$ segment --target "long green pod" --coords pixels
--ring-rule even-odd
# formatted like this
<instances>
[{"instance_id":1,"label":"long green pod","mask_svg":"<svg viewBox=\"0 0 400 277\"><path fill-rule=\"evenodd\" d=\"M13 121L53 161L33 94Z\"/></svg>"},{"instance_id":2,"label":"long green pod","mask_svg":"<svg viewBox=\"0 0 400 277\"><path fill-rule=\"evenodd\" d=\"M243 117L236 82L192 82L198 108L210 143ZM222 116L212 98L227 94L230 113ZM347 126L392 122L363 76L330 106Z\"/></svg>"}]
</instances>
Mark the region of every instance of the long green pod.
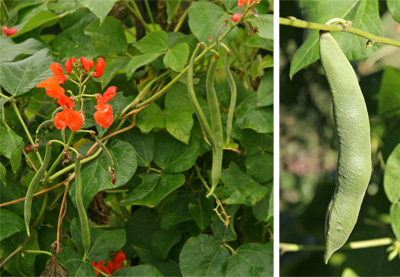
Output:
<instances>
[{"instance_id":1,"label":"long green pod","mask_svg":"<svg viewBox=\"0 0 400 277\"><path fill-rule=\"evenodd\" d=\"M76 157L75 166L75 173L76 195L76 207L78 211L80 222L81 227L82 241L84 249L84 256L83 260L87 260L86 259L90 246L90 231L88 219L86 211L84 206L83 199L83 194L82 181L80 167L80 162L81 156Z\"/></svg>"},{"instance_id":2,"label":"long green pod","mask_svg":"<svg viewBox=\"0 0 400 277\"><path fill-rule=\"evenodd\" d=\"M211 129L213 133L214 140L213 157L212 161L211 178L211 189L207 196L208 197L213 193L218 184L221 175L221 171L223 155L223 132L219 104L214 86L214 79L219 58L217 53L212 60L211 64L208 71L206 81L206 91L211 123Z\"/></svg>"},{"instance_id":3,"label":"long green pod","mask_svg":"<svg viewBox=\"0 0 400 277\"><path fill-rule=\"evenodd\" d=\"M336 187L327 211L325 225L325 234L326 238L324 260L326 264L332 254L344 245L351 233L357 221L362 202L369 183L372 169L369 120L366 105L354 70L344 54L330 33L321 32L319 42L320 58L329 84L332 92L334 120L337 135L339 142L339 152L336 177Z\"/></svg>"},{"instance_id":4,"label":"long green pod","mask_svg":"<svg viewBox=\"0 0 400 277\"><path fill-rule=\"evenodd\" d=\"M227 135L226 140L226 146L228 146L230 142L230 138L232 130L232 127L233 117L236 105L237 95L237 90L236 85L234 79L230 70L230 66L229 64L231 53L229 50L226 55L225 64L225 71L227 80L230 88L231 94L230 106L229 107L227 118L226 135Z\"/></svg>"},{"instance_id":5,"label":"long green pod","mask_svg":"<svg viewBox=\"0 0 400 277\"><path fill-rule=\"evenodd\" d=\"M48 142L46 146L45 154L43 163L31 181L30 185L29 185L26 196L24 206L24 219L28 236L30 236L29 224L31 217L32 199L37 186L44 174L48 166L50 159L52 146L51 142Z\"/></svg>"},{"instance_id":6,"label":"long green pod","mask_svg":"<svg viewBox=\"0 0 400 277\"><path fill-rule=\"evenodd\" d=\"M200 123L202 129L207 139L214 148L214 140L212 132L198 101L196 97L193 85L193 74L194 62L197 54L202 44L198 43L197 46L194 51L190 60L187 75L187 87L189 98L191 102L193 108L197 116Z\"/></svg>"}]
</instances>

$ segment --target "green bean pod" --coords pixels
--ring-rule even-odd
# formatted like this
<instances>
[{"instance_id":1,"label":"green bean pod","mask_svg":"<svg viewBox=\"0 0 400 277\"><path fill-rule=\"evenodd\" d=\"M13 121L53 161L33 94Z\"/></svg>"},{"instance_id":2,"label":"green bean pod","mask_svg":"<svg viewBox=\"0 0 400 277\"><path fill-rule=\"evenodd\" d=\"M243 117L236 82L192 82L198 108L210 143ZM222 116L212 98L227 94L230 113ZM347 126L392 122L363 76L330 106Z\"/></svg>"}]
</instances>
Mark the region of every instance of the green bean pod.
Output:
<instances>
[{"instance_id":1,"label":"green bean pod","mask_svg":"<svg viewBox=\"0 0 400 277\"><path fill-rule=\"evenodd\" d=\"M236 105L237 95L237 90L235 82L231 72L229 62L231 54L229 50L226 55L225 64L225 71L227 80L230 88L231 94L230 106L229 107L227 118L226 135L227 135L226 140L226 146L228 146L230 142L230 138L232 130L232 127L233 117Z\"/></svg>"},{"instance_id":2,"label":"green bean pod","mask_svg":"<svg viewBox=\"0 0 400 277\"><path fill-rule=\"evenodd\" d=\"M214 146L214 140L212 132L198 101L196 97L193 85L193 74L194 62L197 54L201 46L200 42L195 49L190 60L188 68L187 79L187 87L189 98L191 102L193 108L197 116L204 134L205 136L212 146Z\"/></svg>"},{"instance_id":3,"label":"green bean pod","mask_svg":"<svg viewBox=\"0 0 400 277\"><path fill-rule=\"evenodd\" d=\"M336 187L327 211L325 223L325 249L324 260L326 264L332 254L344 245L348 239L357 221L362 202L369 183L372 169L369 119L365 102L354 70L344 54L329 32L321 32L319 41L320 59L332 92L334 121L339 144L339 152L336 176Z\"/></svg>"},{"instance_id":4,"label":"green bean pod","mask_svg":"<svg viewBox=\"0 0 400 277\"><path fill-rule=\"evenodd\" d=\"M24 207L24 219L28 236L30 236L29 224L31 217L32 199L37 186L44 174L48 166L50 159L52 146L51 142L48 142L46 146L45 154L43 162L41 166L31 181L31 182L28 188L25 200Z\"/></svg>"},{"instance_id":5,"label":"green bean pod","mask_svg":"<svg viewBox=\"0 0 400 277\"><path fill-rule=\"evenodd\" d=\"M90 246L90 232L89 223L86 211L84 206L83 199L83 194L82 181L80 167L80 162L81 156L76 157L75 166L75 173L76 195L76 207L78 211L80 221L82 238L82 242L84 249L84 256L83 260L85 260L87 256Z\"/></svg>"},{"instance_id":6,"label":"green bean pod","mask_svg":"<svg viewBox=\"0 0 400 277\"><path fill-rule=\"evenodd\" d=\"M223 155L223 132L220 111L219 104L214 86L214 79L218 61L220 55L216 54L213 58L207 74L206 83L206 91L211 123L211 129L213 133L214 140L213 157L212 161L211 178L211 189L207 196L208 197L213 193L218 184L221 174L222 163Z\"/></svg>"}]
</instances>

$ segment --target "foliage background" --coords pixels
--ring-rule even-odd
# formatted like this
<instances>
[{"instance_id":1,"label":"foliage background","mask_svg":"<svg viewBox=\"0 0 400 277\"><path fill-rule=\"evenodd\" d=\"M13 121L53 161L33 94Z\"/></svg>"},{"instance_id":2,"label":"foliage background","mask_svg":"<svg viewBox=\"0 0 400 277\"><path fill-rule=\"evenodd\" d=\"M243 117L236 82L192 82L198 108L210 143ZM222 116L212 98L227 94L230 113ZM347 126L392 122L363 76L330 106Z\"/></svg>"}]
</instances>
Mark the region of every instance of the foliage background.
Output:
<instances>
[{"instance_id":1,"label":"foliage background","mask_svg":"<svg viewBox=\"0 0 400 277\"><path fill-rule=\"evenodd\" d=\"M319 61L315 62L315 53L318 54L318 47L309 48L308 34L317 37L319 32L280 25L280 198L280 242L310 245L324 245L324 226L326 210L334 190L338 145L333 122L330 90ZM384 175L390 166L387 162L389 156L399 142L398 108L400 49L386 45L376 45L365 52L358 51L360 43L365 45L367 39L359 38L351 34L337 33L335 37L355 68L365 98L370 119L373 169L371 180L360 212L359 219L348 241L354 241L386 237L396 238L392 228L398 236L398 216L390 215L390 202L385 192L389 184L384 184ZM398 258L388 262L387 246L354 250L340 250L333 255L327 266L323 261L323 252L303 252L283 253L280 260L280 271L282 276L379 276L398 275L400 264ZM345 19L354 20L354 24L362 24L360 28L377 35L383 29L383 36L400 40L398 4L393 1L325 1L319 6L316 1L280 1L281 17L293 16L300 19L324 24L329 18L342 17L344 10L351 6ZM398 187L398 170L397 175L393 172L392 186ZM309 50L309 55L304 55Z\"/></svg>"},{"instance_id":2,"label":"foliage background","mask_svg":"<svg viewBox=\"0 0 400 277\"><path fill-rule=\"evenodd\" d=\"M108 86L118 86L117 96L109 102L114 111L114 125L105 130L93 121L94 101L85 102L85 129L95 130L100 138L136 123L134 128L111 138L106 145L115 161L117 183L113 186L108 171L109 161L104 153L81 167L84 187L84 202L91 220L91 247L88 261L82 262L83 247L75 201L75 183L70 183L66 216L62 223L62 252L56 259L67 267L70 275L95 276L90 261L111 260L110 254L122 249L127 256L125 268L113 274L162 276L199 275L204 276L229 275L242 271L244 275L263 276L272 274L273 205L272 200L273 111L272 76L273 55L272 3L264 0L256 7L264 22L252 17L250 22L259 28L259 34L249 37L245 27L235 28L224 41L232 50L231 66L238 89L238 98L234 122L232 150L224 150L223 173L217 193L230 217L230 225L226 228L212 209L216 207L215 200L205 198L206 190L198 176L208 180L211 166L211 149L204 141L199 124L187 96L185 75L171 86L166 94L148 101L152 104L134 116L122 121L118 118L132 109L127 107L151 80L156 80L149 92L139 103L145 101L183 72L191 53L199 41L208 42L209 35L214 42L221 23L233 13L240 12L235 1L148 1L149 10L143 1L136 1L142 16L133 17L132 2L107 0L97 1L83 0L31 1L5 1L10 17L8 25L18 28L18 33L10 38L0 35L0 81L2 96L0 106L2 118L0 152L1 204L23 197L35 172L22 154L22 149L30 143L10 102L14 100L30 133L34 134L40 123L50 118L57 104L35 85L52 75L49 67L52 62L64 62L69 57L106 58L106 67L102 78L88 81L85 94L102 93ZM1 270L3 276L22 275L41 275L50 256L37 251L51 251L51 244L56 240L58 217L64 185L43 195L35 197L31 219L36 220L42 207L44 214L28 241L23 223L23 201L0 208L1 256L3 260L23 243L25 247L5 263ZM216 76L216 89L224 122L229 104L230 93L223 70L225 50L220 48L221 59ZM195 89L204 112L209 118L205 95L205 80L209 57L205 57L195 67ZM40 143L39 151L43 156L45 143L52 139L61 139L60 131L49 125L39 133ZM95 142L87 135L78 133L71 144L83 154ZM64 168L59 164L50 179L49 188L67 178L72 167ZM51 165L62 149L58 146L53 148ZM26 153L34 164L38 164L36 154ZM68 82L62 87L76 91L74 85ZM227 243L238 252L229 253ZM7 21L2 11L1 22ZM153 24L150 15L158 21Z\"/></svg>"}]
</instances>

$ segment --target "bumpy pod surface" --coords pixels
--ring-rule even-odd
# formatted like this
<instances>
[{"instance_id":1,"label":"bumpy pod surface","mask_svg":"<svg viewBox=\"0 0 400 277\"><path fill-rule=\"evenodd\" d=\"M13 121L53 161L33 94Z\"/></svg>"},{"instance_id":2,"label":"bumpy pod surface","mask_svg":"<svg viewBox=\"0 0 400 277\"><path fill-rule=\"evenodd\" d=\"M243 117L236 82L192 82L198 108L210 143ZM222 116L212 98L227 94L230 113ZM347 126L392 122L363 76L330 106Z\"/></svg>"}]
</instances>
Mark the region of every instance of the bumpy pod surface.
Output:
<instances>
[{"instance_id":1,"label":"bumpy pod surface","mask_svg":"<svg viewBox=\"0 0 400 277\"><path fill-rule=\"evenodd\" d=\"M336 176L336 188L327 211L325 225L325 249L324 260L326 264L332 254L344 245L351 233L357 221L362 202L370 179L372 169L369 120L365 102L355 73L351 65L331 34L326 32L320 34L319 44L320 56L325 73L332 92L334 118L336 131L339 142L339 153Z\"/></svg>"}]
</instances>

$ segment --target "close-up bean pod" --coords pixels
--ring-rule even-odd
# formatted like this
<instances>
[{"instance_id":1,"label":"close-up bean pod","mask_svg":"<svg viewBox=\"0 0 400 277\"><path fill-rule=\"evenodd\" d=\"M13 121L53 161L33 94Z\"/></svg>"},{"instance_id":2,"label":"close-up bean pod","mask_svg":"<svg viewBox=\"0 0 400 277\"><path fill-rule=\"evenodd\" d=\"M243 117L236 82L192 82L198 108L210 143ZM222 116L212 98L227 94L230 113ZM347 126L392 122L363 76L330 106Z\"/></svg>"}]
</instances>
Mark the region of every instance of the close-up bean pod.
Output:
<instances>
[{"instance_id":1,"label":"close-up bean pod","mask_svg":"<svg viewBox=\"0 0 400 277\"><path fill-rule=\"evenodd\" d=\"M372 169L371 158L370 127L368 114L364 98L355 73L350 63L335 40L329 32L321 32L319 39L319 49L321 62L331 89L333 104L333 113L336 132L339 143L339 153L336 174L336 187L327 211L325 225L325 249L324 260L326 264L333 253L342 247L349 237L357 221L365 193L369 183Z\"/></svg>"}]
</instances>

